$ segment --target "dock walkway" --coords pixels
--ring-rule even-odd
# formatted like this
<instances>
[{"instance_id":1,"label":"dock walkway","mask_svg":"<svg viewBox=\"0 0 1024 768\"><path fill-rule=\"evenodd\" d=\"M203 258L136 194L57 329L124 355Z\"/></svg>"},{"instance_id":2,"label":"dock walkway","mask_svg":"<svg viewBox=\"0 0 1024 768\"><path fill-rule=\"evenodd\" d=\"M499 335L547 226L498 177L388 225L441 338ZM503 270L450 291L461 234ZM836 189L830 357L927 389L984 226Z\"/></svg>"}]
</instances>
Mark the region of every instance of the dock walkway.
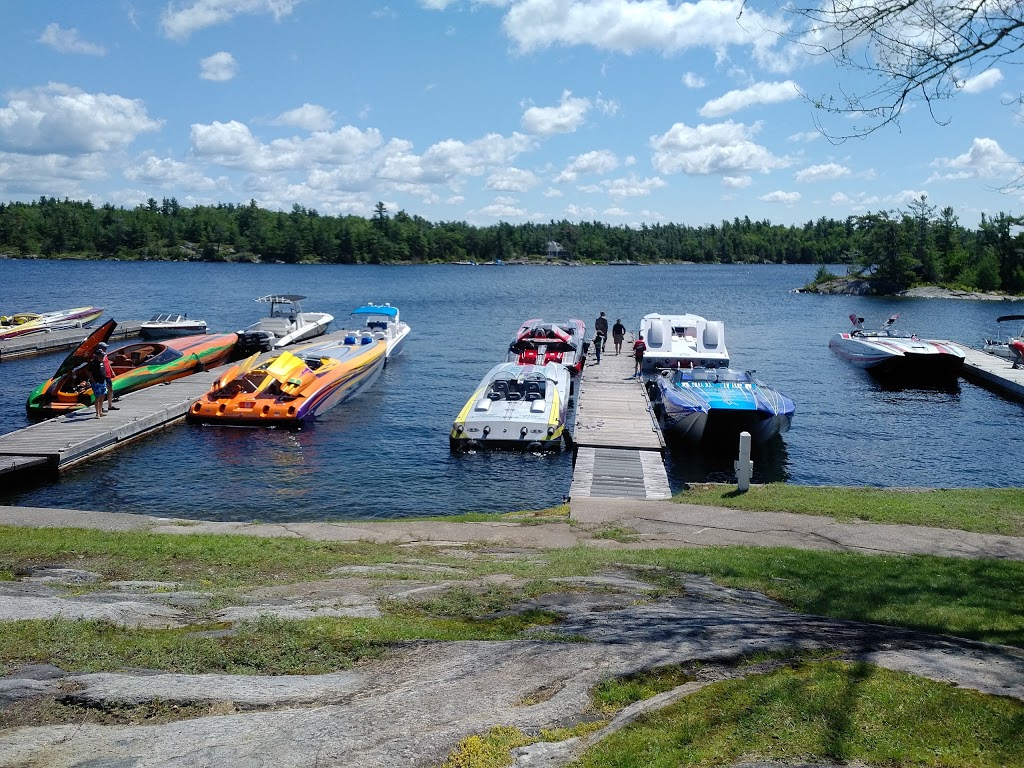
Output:
<instances>
[{"instance_id":1,"label":"dock walkway","mask_svg":"<svg viewBox=\"0 0 1024 768\"><path fill-rule=\"evenodd\" d=\"M576 397L576 417L573 435L575 458L570 497L595 497L667 499L671 494L663 459L665 442L645 390L640 380L632 377L634 366L633 358L624 351L621 355L605 354L598 365L592 352L584 370Z\"/></svg>"},{"instance_id":2,"label":"dock walkway","mask_svg":"<svg viewBox=\"0 0 1024 768\"><path fill-rule=\"evenodd\" d=\"M969 379L1009 397L1024 401L1024 368L1018 369L1012 369L1012 361L960 344L965 353L965 361L962 372L965 378Z\"/></svg>"},{"instance_id":3,"label":"dock walkway","mask_svg":"<svg viewBox=\"0 0 1024 768\"><path fill-rule=\"evenodd\" d=\"M85 407L65 416L49 419L0 436L0 476L9 481L28 471L55 472L82 462L182 419L193 402L207 392L225 367L220 367L140 390L124 396L117 402L118 410L108 412L102 419L96 418L93 406ZM320 336L308 342L289 346L289 352L314 344L343 339L345 334L341 331ZM266 353L261 360L276 353Z\"/></svg>"},{"instance_id":4,"label":"dock walkway","mask_svg":"<svg viewBox=\"0 0 1024 768\"><path fill-rule=\"evenodd\" d=\"M34 333L8 339L0 340L0 362L13 359L73 349L82 343L99 325L93 327L77 328ZM110 338L115 341L133 338L139 335L142 321L118 322Z\"/></svg>"}]
</instances>

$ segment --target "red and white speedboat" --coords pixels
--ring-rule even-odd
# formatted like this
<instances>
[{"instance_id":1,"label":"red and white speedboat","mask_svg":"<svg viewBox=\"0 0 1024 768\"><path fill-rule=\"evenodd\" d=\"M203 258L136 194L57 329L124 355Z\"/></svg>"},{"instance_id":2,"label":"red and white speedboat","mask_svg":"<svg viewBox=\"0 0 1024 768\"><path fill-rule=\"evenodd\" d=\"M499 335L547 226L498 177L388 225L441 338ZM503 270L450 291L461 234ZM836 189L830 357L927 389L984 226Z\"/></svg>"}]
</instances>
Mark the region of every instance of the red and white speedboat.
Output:
<instances>
[{"instance_id":1,"label":"red and white speedboat","mask_svg":"<svg viewBox=\"0 0 1024 768\"><path fill-rule=\"evenodd\" d=\"M532 319L524 322L517 331L509 348L505 362L514 362L520 365L535 365L542 366L552 362L568 368L573 375L578 374L582 370L589 344L585 337L586 327L581 319L573 319L563 322L550 322L539 319Z\"/></svg>"},{"instance_id":2,"label":"red and white speedboat","mask_svg":"<svg viewBox=\"0 0 1024 768\"><path fill-rule=\"evenodd\" d=\"M899 315L893 315L878 329L865 329L863 325L864 319L853 314L849 316L855 327L850 332L835 334L829 342L830 348L840 356L857 366L878 374L919 377L955 375L963 365L965 354L961 348L950 341L923 339L911 334L897 330L892 327Z\"/></svg>"}]
</instances>

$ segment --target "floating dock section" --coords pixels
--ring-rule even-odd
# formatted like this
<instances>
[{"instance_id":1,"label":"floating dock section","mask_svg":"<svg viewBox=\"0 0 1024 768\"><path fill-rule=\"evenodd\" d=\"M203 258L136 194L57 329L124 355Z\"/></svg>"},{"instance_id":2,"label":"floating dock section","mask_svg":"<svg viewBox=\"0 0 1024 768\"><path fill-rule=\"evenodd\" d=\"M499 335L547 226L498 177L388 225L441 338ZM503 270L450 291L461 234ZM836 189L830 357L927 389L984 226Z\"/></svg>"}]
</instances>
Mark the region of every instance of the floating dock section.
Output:
<instances>
[{"instance_id":1,"label":"floating dock section","mask_svg":"<svg viewBox=\"0 0 1024 768\"><path fill-rule=\"evenodd\" d=\"M621 355L604 354L598 365L592 351L576 393L576 416L573 438L575 457L570 497L594 497L666 499L671 496L664 460L665 441L641 380L633 377L634 361L625 349Z\"/></svg>"},{"instance_id":2,"label":"floating dock section","mask_svg":"<svg viewBox=\"0 0 1024 768\"><path fill-rule=\"evenodd\" d=\"M72 350L82 343L98 326L78 328L33 333L0 341L0 362L7 360L55 352ZM137 337L141 328L142 321L130 321L128 322L119 322L110 338L114 341Z\"/></svg>"},{"instance_id":3,"label":"floating dock section","mask_svg":"<svg viewBox=\"0 0 1024 768\"><path fill-rule=\"evenodd\" d=\"M84 407L67 415L49 419L0 436L0 477L6 481L15 480L27 474L54 473L111 450L184 418L192 403L207 392L226 366L195 374L127 394L117 401L118 410L110 411L102 418L96 418L94 406ZM313 344L344 339L345 330L317 337L311 341L287 347L291 352ZM262 360L278 352L263 354Z\"/></svg>"},{"instance_id":4,"label":"floating dock section","mask_svg":"<svg viewBox=\"0 0 1024 768\"><path fill-rule=\"evenodd\" d=\"M965 361L962 371L964 377L1006 396L1019 400L1024 402L1024 368L1013 369L1011 360L961 345L965 353Z\"/></svg>"}]
</instances>

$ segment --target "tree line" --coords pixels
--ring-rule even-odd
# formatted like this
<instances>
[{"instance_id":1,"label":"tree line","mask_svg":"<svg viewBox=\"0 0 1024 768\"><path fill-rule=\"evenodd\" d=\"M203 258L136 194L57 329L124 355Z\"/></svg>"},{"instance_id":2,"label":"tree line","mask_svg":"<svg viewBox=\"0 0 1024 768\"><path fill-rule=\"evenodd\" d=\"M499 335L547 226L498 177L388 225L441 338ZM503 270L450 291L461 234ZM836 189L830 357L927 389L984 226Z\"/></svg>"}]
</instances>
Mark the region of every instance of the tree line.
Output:
<instances>
[{"instance_id":1,"label":"tree line","mask_svg":"<svg viewBox=\"0 0 1024 768\"><path fill-rule=\"evenodd\" d=\"M256 203L184 207L173 198L152 199L132 209L44 196L32 202L0 203L0 255L86 258L363 264L515 261L545 259L550 241L561 245L560 258L593 263L724 263L847 264L852 272L877 279L885 292L920 284L942 284L964 288L1024 293L1024 219L1001 213L983 218L975 231L961 225L951 207L937 211L923 195L904 210L882 211L838 220L825 217L797 226L740 218L699 226L671 223L634 227L597 222L502 223L481 227L462 222L433 222L401 210L393 215L379 202L371 217L320 215L316 210L295 204L290 212L264 210Z\"/></svg>"}]
</instances>

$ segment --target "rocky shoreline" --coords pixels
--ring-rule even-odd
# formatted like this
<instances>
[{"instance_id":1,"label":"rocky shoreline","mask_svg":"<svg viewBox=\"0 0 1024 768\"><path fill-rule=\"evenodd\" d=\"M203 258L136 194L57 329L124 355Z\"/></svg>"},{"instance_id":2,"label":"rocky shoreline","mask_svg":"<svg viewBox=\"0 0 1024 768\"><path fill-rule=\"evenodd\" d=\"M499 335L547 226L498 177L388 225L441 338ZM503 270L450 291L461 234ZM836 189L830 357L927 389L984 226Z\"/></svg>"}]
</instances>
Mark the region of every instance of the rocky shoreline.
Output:
<instances>
[{"instance_id":1,"label":"rocky shoreline","mask_svg":"<svg viewBox=\"0 0 1024 768\"><path fill-rule=\"evenodd\" d=\"M987 301L1024 301L1024 297L992 292L957 290L934 286L922 286L899 291L888 292L876 280L848 277L841 277L793 290L797 293L812 293L828 295L885 296L896 296L914 298L926 298L957 299Z\"/></svg>"}]
</instances>

